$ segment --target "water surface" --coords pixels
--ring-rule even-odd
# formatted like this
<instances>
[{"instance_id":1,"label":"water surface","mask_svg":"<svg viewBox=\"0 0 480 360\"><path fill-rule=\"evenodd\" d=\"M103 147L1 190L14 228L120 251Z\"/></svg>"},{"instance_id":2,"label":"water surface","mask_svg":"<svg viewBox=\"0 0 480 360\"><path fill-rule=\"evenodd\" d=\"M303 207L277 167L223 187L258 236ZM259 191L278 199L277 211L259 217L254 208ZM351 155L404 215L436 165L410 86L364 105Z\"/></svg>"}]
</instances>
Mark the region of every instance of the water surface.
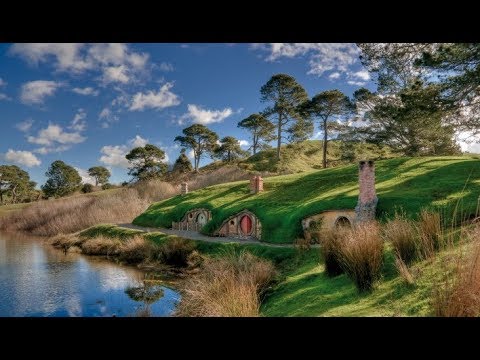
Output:
<instances>
[{"instance_id":1,"label":"water surface","mask_svg":"<svg viewBox=\"0 0 480 360\"><path fill-rule=\"evenodd\" d=\"M43 316L56 317L85 316L141 316L146 314L152 316L169 316L173 311L180 298L177 292L165 286L153 285L146 280L143 272L132 267L121 266L104 259L89 257L75 253L64 253L44 243L44 239L18 234L0 233L0 316L35 317Z\"/></svg>"}]
</instances>

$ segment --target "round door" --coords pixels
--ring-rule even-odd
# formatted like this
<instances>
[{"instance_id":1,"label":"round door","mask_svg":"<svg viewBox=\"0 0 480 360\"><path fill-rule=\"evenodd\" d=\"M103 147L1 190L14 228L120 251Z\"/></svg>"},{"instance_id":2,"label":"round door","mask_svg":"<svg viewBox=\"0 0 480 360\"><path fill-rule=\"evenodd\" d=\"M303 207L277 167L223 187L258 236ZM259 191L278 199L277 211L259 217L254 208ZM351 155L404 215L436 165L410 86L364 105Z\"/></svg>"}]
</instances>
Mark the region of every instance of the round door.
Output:
<instances>
[{"instance_id":1,"label":"round door","mask_svg":"<svg viewBox=\"0 0 480 360\"><path fill-rule=\"evenodd\" d=\"M205 214L201 213L197 216L197 223L202 226L204 226L206 224L207 220L207 218Z\"/></svg>"},{"instance_id":2,"label":"round door","mask_svg":"<svg viewBox=\"0 0 480 360\"><path fill-rule=\"evenodd\" d=\"M251 218L248 215L244 215L241 220L240 223L241 233L242 231L243 235L250 235L252 231L252 222Z\"/></svg>"}]
</instances>

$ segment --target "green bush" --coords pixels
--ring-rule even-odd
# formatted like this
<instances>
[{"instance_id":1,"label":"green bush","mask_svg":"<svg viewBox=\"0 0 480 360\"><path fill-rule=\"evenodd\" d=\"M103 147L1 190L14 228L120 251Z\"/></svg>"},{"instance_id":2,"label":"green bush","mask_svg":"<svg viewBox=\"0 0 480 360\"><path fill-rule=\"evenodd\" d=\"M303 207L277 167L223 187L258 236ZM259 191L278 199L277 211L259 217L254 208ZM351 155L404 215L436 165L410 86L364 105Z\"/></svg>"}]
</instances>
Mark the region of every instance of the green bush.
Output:
<instances>
[{"instance_id":1,"label":"green bush","mask_svg":"<svg viewBox=\"0 0 480 360\"><path fill-rule=\"evenodd\" d=\"M89 193L93 192L94 188L95 187L91 184L87 183L82 186L81 191L83 193Z\"/></svg>"}]
</instances>

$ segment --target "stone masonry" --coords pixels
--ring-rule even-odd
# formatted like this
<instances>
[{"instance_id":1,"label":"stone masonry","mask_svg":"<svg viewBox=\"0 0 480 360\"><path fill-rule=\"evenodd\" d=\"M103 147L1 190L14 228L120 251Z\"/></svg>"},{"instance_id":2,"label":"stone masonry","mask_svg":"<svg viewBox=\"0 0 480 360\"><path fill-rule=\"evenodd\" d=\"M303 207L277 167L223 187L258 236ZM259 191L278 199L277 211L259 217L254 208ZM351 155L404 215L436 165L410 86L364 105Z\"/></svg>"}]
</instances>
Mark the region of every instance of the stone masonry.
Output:
<instances>
[{"instance_id":1,"label":"stone masonry","mask_svg":"<svg viewBox=\"0 0 480 360\"><path fill-rule=\"evenodd\" d=\"M355 207L356 217L356 222L363 222L370 221L375 219L376 208L378 201L375 188L375 166L374 161L359 161L359 196L357 206Z\"/></svg>"},{"instance_id":2,"label":"stone masonry","mask_svg":"<svg viewBox=\"0 0 480 360\"><path fill-rule=\"evenodd\" d=\"M260 176L254 176L254 177L250 179L250 192L251 194L255 194L263 191L263 178Z\"/></svg>"}]
</instances>

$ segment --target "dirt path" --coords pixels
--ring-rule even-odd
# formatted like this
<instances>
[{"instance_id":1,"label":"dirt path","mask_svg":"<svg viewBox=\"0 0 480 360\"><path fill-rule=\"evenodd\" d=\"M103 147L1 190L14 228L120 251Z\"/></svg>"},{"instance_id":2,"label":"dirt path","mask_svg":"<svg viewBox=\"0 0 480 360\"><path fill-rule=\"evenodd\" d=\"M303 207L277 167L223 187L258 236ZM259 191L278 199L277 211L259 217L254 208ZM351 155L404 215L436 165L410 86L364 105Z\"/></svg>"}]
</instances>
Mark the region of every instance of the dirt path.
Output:
<instances>
[{"instance_id":1,"label":"dirt path","mask_svg":"<svg viewBox=\"0 0 480 360\"><path fill-rule=\"evenodd\" d=\"M212 237L201 234L195 231L174 230L170 229L162 228L154 228L138 226L132 224L126 223L128 224L117 224L118 227L139 230L146 232L160 232L171 235L175 235L186 238L194 240L199 240L208 242L223 243L230 243L232 242L244 244L253 244L266 246L273 247L291 248L295 247L291 244L273 244L261 242L254 240L241 239L237 238L229 237Z\"/></svg>"}]
</instances>

